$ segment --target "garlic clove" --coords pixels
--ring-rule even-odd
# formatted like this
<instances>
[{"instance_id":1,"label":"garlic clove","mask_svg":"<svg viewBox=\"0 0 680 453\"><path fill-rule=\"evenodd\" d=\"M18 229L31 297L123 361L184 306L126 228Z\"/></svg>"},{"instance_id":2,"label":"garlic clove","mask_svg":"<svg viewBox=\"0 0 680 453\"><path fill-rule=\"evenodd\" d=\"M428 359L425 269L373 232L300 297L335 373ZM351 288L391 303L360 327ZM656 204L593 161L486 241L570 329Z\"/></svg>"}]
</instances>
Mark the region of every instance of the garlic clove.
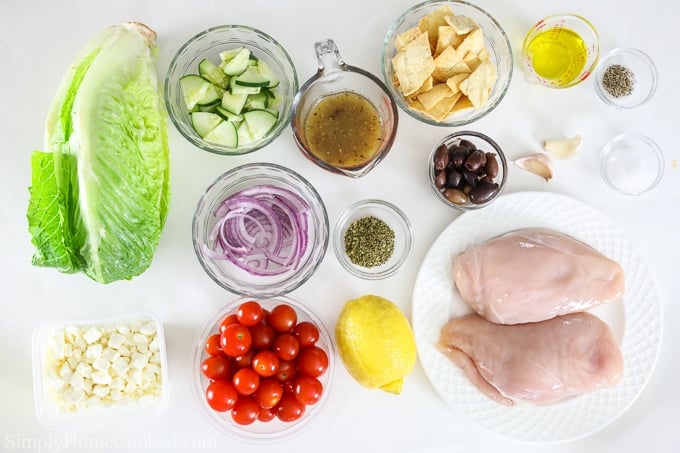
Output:
<instances>
[{"instance_id":1,"label":"garlic clove","mask_svg":"<svg viewBox=\"0 0 680 453\"><path fill-rule=\"evenodd\" d=\"M553 177L553 173L550 162L550 159L548 155L541 153L536 153L514 160L513 164L520 168L542 177L547 182Z\"/></svg>"},{"instance_id":2,"label":"garlic clove","mask_svg":"<svg viewBox=\"0 0 680 453\"><path fill-rule=\"evenodd\" d=\"M544 143L544 148L554 159L567 159L572 157L579 151L582 144L582 138L579 134L567 139L546 140Z\"/></svg>"}]
</instances>

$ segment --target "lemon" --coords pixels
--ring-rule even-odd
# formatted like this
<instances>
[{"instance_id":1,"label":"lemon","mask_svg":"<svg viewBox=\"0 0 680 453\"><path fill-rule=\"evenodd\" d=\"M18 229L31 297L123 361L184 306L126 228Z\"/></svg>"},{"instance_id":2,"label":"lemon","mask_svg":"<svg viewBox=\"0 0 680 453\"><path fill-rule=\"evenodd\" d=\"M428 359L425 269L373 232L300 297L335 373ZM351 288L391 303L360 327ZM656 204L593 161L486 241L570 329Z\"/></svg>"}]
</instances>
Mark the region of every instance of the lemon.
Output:
<instances>
[{"instance_id":1,"label":"lemon","mask_svg":"<svg viewBox=\"0 0 680 453\"><path fill-rule=\"evenodd\" d=\"M410 373L416 362L416 346L412 330L406 317L393 302L375 295L367 295L347 301L340 313L336 324L335 333L339 354L350 375L362 385L368 388L379 388L385 391L396 394L401 393L404 377Z\"/></svg>"}]
</instances>

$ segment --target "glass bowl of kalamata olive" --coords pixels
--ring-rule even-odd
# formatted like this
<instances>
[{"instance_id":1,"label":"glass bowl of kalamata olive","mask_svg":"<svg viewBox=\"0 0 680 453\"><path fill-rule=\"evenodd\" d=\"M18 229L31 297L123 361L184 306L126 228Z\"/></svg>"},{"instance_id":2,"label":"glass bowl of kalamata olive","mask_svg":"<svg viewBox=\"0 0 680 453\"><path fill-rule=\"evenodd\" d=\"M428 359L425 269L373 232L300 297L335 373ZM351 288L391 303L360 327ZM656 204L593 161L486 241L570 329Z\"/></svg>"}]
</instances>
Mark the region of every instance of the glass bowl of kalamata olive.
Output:
<instances>
[{"instance_id":1,"label":"glass bowl of kalamata olive","mask_svg":"<svg viewBox=\"0 0 680 453\"><path fill-rule=\"evenodd\" d=\"M496 142L486 135L475 131L459 131L446 136L435 145L429 157L428 166L430 184L433 191L442 202L451 207L463 211L479 209L493 202L503 190L506 182L507 172L507 160L501 148Z\"/></svg>"}]
</instances>

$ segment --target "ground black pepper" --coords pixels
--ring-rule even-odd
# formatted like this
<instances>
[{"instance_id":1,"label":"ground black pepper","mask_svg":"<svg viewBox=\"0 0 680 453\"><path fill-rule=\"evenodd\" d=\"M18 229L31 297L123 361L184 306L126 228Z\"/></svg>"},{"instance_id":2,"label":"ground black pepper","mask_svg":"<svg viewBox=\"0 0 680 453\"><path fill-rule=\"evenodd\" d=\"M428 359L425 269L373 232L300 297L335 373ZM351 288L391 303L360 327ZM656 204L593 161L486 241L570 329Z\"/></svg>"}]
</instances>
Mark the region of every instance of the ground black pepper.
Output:
<instances>
[{"instance_id":1,"label":"ground black pepper","mask_svg":"<svg viewBox=\"0 0 680 453\"><path fill-rule=\"evenodd\" d=\"M359 219L351 223L344 236L345 247L345 251L348 257L354 264L365 267L375 267L386 263L392 255L394 251L394 241L395 237L394 232L383 220L373 216L367 216Z\"/></svg>"},{"instance_id":2,"label":"ground black pepper","mask_svg":"<svg viewBox=\"0 0 680 453\"><path fill-rule=\"evenodd\" d=\"M619 98L627 96L631 94L633 90L635 82L635 75L631 70L619 64L614 64L606 68L603 75L602 84L607 93L616 98Z\"/></svg>"}]
</instances>

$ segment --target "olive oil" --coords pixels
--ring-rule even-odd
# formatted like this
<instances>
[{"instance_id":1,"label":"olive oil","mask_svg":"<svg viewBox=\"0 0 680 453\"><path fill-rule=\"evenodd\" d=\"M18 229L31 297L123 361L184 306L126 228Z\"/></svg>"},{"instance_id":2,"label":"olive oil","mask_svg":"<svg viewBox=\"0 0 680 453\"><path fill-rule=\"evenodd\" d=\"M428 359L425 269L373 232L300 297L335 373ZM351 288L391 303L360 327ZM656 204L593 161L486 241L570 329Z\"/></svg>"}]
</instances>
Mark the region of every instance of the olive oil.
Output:
<instances>
[{"instance_id":1,"label":"olive oil","mask_svg":"<svg viewBox=\"0 0 680 453\"><path fill-rule=\"evenodd\" d=\"M381 122L379 114L375 106L363 96L350 91L331 94L322 98L311 108L304 125L304 133L309 150L318 158L331 165L340 168L353 168L362 166L371 161L380 148L383 139Z\"/></svg>"},{"instance_id":2,"label":"olive oil","mask_svg":"<svg viewBox=\"0 0 680 453\"><path fill-rule=\"evenodd\" d=\"M585 66L587 55L587 49L584 40L575 31L561 27L556 27L540 33L531 40L527 47L527 55L530 59L534 70L538 76L553 83L557 86L567 85L580 75Z\"/></svg>"}]
</instances>

